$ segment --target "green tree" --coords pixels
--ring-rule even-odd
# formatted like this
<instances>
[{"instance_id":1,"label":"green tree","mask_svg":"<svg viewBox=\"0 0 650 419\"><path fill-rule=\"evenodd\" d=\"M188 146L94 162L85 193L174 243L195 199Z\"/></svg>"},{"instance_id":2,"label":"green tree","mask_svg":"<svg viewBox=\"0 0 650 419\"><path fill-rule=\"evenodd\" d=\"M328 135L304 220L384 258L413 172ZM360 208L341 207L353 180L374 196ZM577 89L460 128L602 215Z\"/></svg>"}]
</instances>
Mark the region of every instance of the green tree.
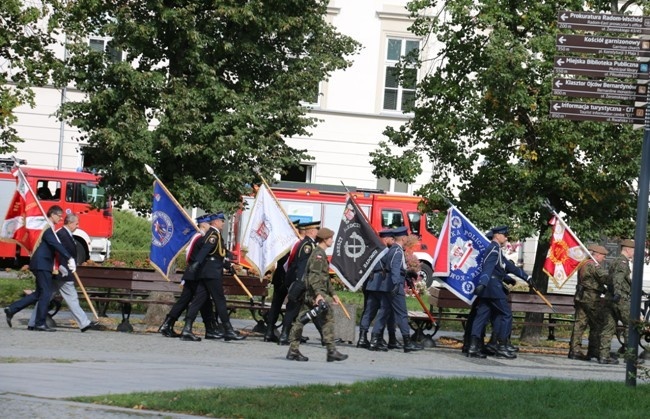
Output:
<instances>
[{"instance_id":1,"label":"green tree","mask_svg":"<svg viewBox=\"0 0 650 419\"><path fill-rule=\"evenodd\" d=\"M373 155L377 176L390 175L408 183L413 181L412 169L417 160L413 156L419 154L427 156L433 164L432 179L418 192L439 207L442 197L457 197L458 205L478 226L486 229L495 224L510 224L516 235L523 237L541 234L533 276L544 290L548 279L540 270L548 248L547 242L549 213L542 208L541 202L547 198L555 209L566 214L565 219L583 241L607 236L632 237L636 210L636 180L639 174L642 133L629 126L592 122L576 122L549 118L554 57L556 53L557 15L560 10L582 10L586 4L593 10L620 13L616 1L560 1L556 2L484 0L453 0L445 2L416 0L408 6L416 18L411 31L441 47L433 68L419 83L417 104L412 120L398 130L388 128L385 132L389 139ZM390 153L389 143L409 149L404 155ZM430 11L443 10L438 15Z\"/></svg>"},{"instance_id":2,"label":"green tree","mask_svg":"<svg viewBox=\"0 0 650 419\"><path fill-rule=\"evenodd\" d=\"M282 139L307 133L318 122L309 116L302 101L312 96L316 86L334 71L350 66L349 56L357 52L359 45L349 37L339 34L324 20L328 2L323 0L182 1L78 0L62 10L69 39L68 77L83 91L88 93L88 101L65 104L62 115L81 130L80 140L87 141L86 153L94 168L101 170L111 194L119 201L128 200L133 207L147 211L151 205L151 178L144 172L144 163L151 165L159 177L183 205L213 210L237 203L249 184L258 179L256 170L267 178L309 158L304 151L289 147ZM105 51L92 51L86 38L91 35L110 38Z\"/></svg>"},{"instance_id":3,"label":"green tree","mask_svg":"<svg viewBox=\"0 0 650 419\"><path fill-rule=\"evenodd\" d=\"M17 117L14 112L17 107L24 105L34 106L34 93L31 87L38 86L43 86L51 82L50 78L51 72L61 64L48 47L55 43L50 30L50 15L48 6L53 2L44 0L37 6L23 0L4 0L0 5L0 64L0 154L12 153L17 150L14 144L23 142L13 125L17 122Z\"/></svg>"}]
</instances>

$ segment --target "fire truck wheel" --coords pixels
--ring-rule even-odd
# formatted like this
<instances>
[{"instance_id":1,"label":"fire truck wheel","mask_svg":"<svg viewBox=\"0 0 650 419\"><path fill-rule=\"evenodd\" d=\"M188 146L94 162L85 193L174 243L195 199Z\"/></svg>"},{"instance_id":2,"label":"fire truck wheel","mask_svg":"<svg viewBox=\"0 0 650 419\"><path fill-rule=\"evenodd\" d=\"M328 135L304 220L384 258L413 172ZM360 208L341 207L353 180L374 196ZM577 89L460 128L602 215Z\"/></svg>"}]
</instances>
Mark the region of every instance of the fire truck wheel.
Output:
<instances>
[{"instance_id":1,"label":"fire truck wheel","mask_svg":"<svg viewBox=\"0 0 650 419\"><path fill-rule=\"evenodd\" d=\"M420 267L420 274L425 282L427 287L427 289L431 286L433 279L433 271L431 267L427 263L421 262Z\"/></svg>"},{"instance_id":2,"label":"fire truck wheel","mask_svg":"<svg viewBox=\"0 0 650 419\"><path fill-rule=\"evenodd\" d=\"M79 266L83 263L87 261L89 258L88 252L86 248L83 244L78 241L75 241L76 246L77 250L77 255L76 260L77 266Z\"/></svg>"}]
</instances>

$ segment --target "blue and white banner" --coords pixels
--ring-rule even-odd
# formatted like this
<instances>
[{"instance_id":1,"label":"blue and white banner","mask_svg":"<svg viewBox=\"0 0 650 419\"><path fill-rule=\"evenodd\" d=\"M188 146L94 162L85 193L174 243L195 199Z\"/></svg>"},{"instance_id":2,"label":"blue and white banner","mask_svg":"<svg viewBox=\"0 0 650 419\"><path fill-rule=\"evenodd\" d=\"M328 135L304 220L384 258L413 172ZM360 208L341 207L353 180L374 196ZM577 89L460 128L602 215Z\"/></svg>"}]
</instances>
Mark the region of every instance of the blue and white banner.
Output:
<instances>
[{"instance_id":1,"label":"blue and white banner","mask_svg":"<svg viewBox=\"0 0 650 419\"><path fill-rule=\"evenodd\" d=\"M159 180L155 180L154 185L154 190L152 212L152 240L150 254L150 264L168 280L172 264L198 230L193 221Z\"/></svg>"},{"instance_id":2,"label":"blue and white banner","mask_svg":"<svg viewBox=\"0 0 650 419\"><path fill-rule=\"evenodd\" d=\"M480 230L455 207L451 207L448 211L437 245L434 255L434 265L436 269L433 276L440 277L450 291L462 300L471 305L476 297L473 293L481 273L484 254L490 242Z\"/></svg>"}]
</instances>

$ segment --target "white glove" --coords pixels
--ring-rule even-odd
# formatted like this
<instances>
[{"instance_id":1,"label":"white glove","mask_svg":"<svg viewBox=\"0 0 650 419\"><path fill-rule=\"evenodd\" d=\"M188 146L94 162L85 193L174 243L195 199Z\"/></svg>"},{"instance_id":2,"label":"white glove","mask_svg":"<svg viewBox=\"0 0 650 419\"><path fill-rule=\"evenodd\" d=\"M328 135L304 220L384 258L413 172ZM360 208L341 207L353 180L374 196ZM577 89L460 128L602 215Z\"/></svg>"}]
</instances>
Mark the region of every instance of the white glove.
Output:
<instances>
[{"instance_id":1,"label":"white glove","mask_svg":"<svg viewBox=\"0 0 650 419\"><path fill-rule=\"evenodd\" d=\"M71 273L77 272L76 271L76 263L73 257L68 260L68 268L70 272Z\"/></svg>"},{"instance_id":2,"label":"white glove","mask_svg":"<svg viewBox=\"0 0 650 419\"><path fill-rule=\"evenodd\" d=\"M62 277L63 276L68 276L69 272L63 265L60 265L59 267L59 271Z\"/></svg>"}]
</instances>

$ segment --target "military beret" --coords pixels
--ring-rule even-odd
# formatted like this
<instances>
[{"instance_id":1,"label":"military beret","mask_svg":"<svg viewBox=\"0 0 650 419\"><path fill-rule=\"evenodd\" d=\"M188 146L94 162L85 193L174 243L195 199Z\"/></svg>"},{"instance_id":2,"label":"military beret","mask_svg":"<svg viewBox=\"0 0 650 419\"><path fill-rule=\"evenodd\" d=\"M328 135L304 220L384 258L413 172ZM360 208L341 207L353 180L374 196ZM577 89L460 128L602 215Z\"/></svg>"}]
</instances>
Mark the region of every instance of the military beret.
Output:
<instances>
[{"instance_id":1,"label":"military beret","mask_svg":"<svg viewBox=\"0 0 650 419\"><path fill-rule=\"evenodd\" d=\"M320 239L325 240L333 237L335 232L328 228L320 228L318 232L316 237Z\"/></svg>"},{"instance_id":2,"label":"military beret","mask_svg":"<svg viewBox=\"0 0 650 419\"><path fill-rule=\"evenodd\" d=\"M408 230L406 226L402 226L400 227L399 227L392 229L392 234L394 237L407 236L408 234Z\"/></svg>"},{"instance_id":3,"label":"military beret","mask_svg":"<svg viewBox=\"0 0 650 419\"><path fill-rule=\"evenodd\" d=\"M388 237L392 237L393 235L393 229L386 229L379 231L379 237L383 238Z\"/></svg>"},{"instance_id":4,"label":"military beret","mask_svg":"<svg viewBox=\"0 0 650 419\"><path fill-rule=\"evenodd\" d=\"M596 244L592 244L588 246L588 250L592 252L595 252L604 255L606 255L610 252L604 247Z\"/></svg>"},{"instance_id":5,"label":"military beret","mask_svg":"<svg viewBox=\"0 0 650 419\"><path fill-rule=\"evenodd\" d=\"M320 228L320 221L312 221L310 222L300 223L298 227L299 230L304 230L316 228L316 229Z\"/></svg>"},{"instance_id":6,"label":"military beret","mask_svg":"<svg viewBox=\"0 0 650 419\"><path fill-rule=\"evenodd\" d=\"M508 234L508 230L509 232L508 226L503 225L501 226L494 227L490 230L492 233L492 235L497 234L509 235Z\"/></svg>"},{"instance_id":7,"label":"military beret","mask_svg":"<svg viewBox=\"0 0 650 419\"><path fill-rule=\"evenodd\" d=\"M620 244L623 247L627 247L634 248L635 246L634 240L630 239L624 239L626 240L622 240Z\"/></svg>"}]
</instances>

